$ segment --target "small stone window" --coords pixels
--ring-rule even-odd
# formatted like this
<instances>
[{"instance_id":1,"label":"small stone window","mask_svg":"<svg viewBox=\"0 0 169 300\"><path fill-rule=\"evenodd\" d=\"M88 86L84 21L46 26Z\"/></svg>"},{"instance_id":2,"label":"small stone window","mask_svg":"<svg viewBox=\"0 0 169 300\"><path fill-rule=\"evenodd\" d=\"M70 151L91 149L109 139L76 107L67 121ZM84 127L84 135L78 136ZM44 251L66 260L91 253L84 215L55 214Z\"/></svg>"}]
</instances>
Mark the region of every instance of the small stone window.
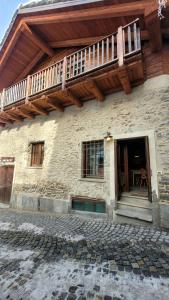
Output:
<instances>
[{"instance_id":1,"label":"small stone window","mask_svg":"<svg viewBox=\"0 0 169 300\"><path fill-rule=\"evenodd\" d=\"M33 166L37 167L41 167L43 165L44 155L44 142L35 142L37 143L32 143L31 146L31 160L30 164L33 168Z\"/></svg>"},{"instance_id":2,"label":"small stone window","mask_svg":"<svg viewBox=\"0 0 169 300\"><path fill-rule=\"evenodd\" d=\"M103 178L104 176L104 141L102 140L97 140L95 141L83 142L82 146L83 164L83 174L82 174L84 178Z\"/></svg>"}]
</instances>

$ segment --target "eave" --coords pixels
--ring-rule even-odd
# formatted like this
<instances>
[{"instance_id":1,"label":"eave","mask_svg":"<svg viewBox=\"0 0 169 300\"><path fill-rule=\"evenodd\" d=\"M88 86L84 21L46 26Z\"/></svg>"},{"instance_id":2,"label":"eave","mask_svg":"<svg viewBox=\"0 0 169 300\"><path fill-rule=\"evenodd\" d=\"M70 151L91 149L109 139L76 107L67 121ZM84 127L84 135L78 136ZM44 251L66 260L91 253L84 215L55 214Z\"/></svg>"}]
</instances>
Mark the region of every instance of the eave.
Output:
<instances>
[{"instance_id":1,"label":"eave","mask_svg":"<svg viewBox=\"0 0 169 300\"><path fill-rule=\"evenodd\" d=\"M3 91L1 95L1 107L0 120L4 127L6 123L16 122L21 123L26 118L30 119L37 115L48 116L51 110L57 110L62 113L68 105L75 105L80 108L84 105L85 101L95 99L99 102L103 102L106 95L119 91L123 89L126 94L132 93L132 87L136 86L144 81L144 71L141 51L140 34L138 19L127 26L121 27L116 32L93 44L70 55L50 66L26 78L26 79ZM123 40L128 32L128 39Z\"/></svg>"}]
</instances>

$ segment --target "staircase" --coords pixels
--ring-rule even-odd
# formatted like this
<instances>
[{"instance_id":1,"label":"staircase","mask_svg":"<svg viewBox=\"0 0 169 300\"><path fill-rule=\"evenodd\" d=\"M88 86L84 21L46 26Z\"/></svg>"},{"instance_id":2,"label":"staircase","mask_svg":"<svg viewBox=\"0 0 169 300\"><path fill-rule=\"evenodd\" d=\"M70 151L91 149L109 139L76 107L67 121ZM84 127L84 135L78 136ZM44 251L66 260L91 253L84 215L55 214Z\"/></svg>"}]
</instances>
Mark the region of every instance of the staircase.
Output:
<instances>
[{"instance_id":1,"label":"staircase","mask_svg":"<svg viewBox=\"0 0 169 300\"><path fill-rule=\"evenodd\" d=\"M137 220L139 220L147 222L152 223L152 203L147 199L149 198L138 196L133 196L129 195L126 193L125 193L121 195L121 200L117 202L117 210L115 211L117 222L118 220L118 216L123 217L131 218Z\"/></svg>"}]
</instances>

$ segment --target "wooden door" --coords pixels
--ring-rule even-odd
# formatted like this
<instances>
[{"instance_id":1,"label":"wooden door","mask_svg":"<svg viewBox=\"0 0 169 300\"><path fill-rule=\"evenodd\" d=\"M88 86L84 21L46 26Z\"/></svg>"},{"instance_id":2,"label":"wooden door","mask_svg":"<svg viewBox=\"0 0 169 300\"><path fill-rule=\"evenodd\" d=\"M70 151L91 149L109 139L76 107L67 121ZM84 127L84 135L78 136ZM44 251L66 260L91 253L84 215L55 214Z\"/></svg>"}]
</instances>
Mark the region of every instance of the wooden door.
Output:
<instances>
[{"instance_id":1,"label":"wooden door","mask_svg":"<svg viewBox=\"0 0 169 300\"><path fill-rule=\"evenodd\" d=\"M149 142L148 137L145 137L145 148L146 164L147 175L148 185L148 197L151 202L152 200L152 196L151 181L151 175L150 160L149 146Z\"/></svg>"},{"instance_id":2,"label":"wooden door","mask_svg":"<svg viewBox=\"0 0 169 300\"><path fill-rule=\"evenodd\" d=\"M124 170L125 186L125 192L129 192L129 173L128 158L128 147L127 142L124 146Z\"/></svg>"},{"instance_id":3,"label":"wooden door","mask_svg":"<svg viewBox=\"0 0 169 300\"><path fill-rule=\"evenodd\" d=\"M116 197L116 201L120 200L121 192L121 186L120 181L121 183L120 179L121 175L120 172L121 174L120 165L120 145L117 140L114 141L115 149L115 189Z\"/></svg>"},{"instance_id":4,"label":"wooden door","mask_svg":"<svg viewBox=\"0 0 169 300\"><path fill-rule=\"evenodd\" d=\"M4 167L0 167L0 202L8 204L10 202L12 187L13 178L14 168L13 166L2 166Z\"/></svg>"}]
</instances>

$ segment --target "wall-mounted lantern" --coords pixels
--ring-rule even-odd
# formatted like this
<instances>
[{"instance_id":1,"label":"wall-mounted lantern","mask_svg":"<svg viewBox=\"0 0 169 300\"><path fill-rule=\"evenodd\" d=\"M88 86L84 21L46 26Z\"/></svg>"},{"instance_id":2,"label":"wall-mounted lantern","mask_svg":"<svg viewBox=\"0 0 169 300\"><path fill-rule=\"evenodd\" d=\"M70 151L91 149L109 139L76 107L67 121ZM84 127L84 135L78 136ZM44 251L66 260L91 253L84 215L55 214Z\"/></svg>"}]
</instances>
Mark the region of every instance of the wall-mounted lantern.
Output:
<instances>
[{"instance_id":1,"label":"wall-mounted lantern","mask_svg":"<svg viewBox=\"0 0 169 300\"><path fill-rule=\"evenodd\" d=\"M110 132L107 132L107 135L103 138L108 142L112 141L113 138Z\"/></svg>"}]
</instances>

